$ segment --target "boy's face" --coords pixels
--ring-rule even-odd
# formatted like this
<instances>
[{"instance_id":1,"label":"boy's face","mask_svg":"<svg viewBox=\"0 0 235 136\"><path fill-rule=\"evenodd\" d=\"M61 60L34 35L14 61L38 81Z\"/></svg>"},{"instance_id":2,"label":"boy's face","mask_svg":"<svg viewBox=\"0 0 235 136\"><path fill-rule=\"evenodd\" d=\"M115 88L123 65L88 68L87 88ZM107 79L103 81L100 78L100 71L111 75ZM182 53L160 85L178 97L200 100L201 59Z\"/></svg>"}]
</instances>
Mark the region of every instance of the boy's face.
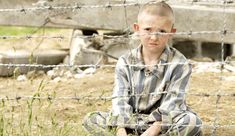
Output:
<instances>
[{"instance_id":1,"label":"boy's face","mask_svg":"<svg viewBox=\"0 0 235 136\"><path fill-rule=\"evenodd\" d=\"M155 32L168 33L175 32L175 29L172 29L173 24L172 23L168 18L168 17L159 16L157 15L152 15L147 13L143 13L139 16L138 23L139 24L134 24L134 27L135 31L141 36L139 36L144 49L153 52L162 52L166 46L168 41L169 40L171 36L169 35L156 35L150 34Z\"/></svg>"}]
</instances>

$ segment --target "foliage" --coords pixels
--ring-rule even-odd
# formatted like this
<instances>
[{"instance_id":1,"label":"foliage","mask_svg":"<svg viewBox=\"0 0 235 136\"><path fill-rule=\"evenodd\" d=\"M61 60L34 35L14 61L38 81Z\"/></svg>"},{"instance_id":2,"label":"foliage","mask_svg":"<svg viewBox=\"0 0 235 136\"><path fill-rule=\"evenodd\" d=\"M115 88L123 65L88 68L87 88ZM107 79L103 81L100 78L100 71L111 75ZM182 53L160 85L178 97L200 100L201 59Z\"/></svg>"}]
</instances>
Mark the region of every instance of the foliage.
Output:
<instances>
[{"instance_id":1,"label":"foliage","mask_svg":"<svg viewBox=\"0 0 235 136\"><path fill-rule=\"evenodd\" d=\"M29 27L24 27L8 26L0 26L0 34L1 36L6 35L15 36L24 35L28 35L32 34L36 32L36 33L51 32L55 32L59 30L60 29L52 28L45 28Z\"/></svg>"}]
</instances>

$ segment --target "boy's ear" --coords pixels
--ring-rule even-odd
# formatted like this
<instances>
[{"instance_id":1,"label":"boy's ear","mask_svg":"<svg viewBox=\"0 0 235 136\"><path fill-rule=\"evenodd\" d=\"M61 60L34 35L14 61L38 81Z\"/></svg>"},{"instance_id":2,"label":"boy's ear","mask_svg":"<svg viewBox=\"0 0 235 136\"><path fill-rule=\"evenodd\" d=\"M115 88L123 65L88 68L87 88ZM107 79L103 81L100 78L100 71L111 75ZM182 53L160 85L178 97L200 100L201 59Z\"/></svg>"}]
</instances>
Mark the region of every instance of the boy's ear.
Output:
<instances>
[{"instance_id":1,"label":"boy's ear","mask_svg":"<svg viewBox=\"0 0 235 136\"><path fill-rule=\"evenodd\" d=\"M171 31L171 33L175 33L176 32L176 28L172 28Z\"/></svg>"},{"instance_id":2,"label":"boy's ear","mask_svg":"<svg viewBox=\"0 0 235 136\"><path fill-rule=\"evenodd\" d=\"M136 22L135 24L134 22L133 27L135 31L139 31L139 26Z\"/></svg>"}]
</instances>

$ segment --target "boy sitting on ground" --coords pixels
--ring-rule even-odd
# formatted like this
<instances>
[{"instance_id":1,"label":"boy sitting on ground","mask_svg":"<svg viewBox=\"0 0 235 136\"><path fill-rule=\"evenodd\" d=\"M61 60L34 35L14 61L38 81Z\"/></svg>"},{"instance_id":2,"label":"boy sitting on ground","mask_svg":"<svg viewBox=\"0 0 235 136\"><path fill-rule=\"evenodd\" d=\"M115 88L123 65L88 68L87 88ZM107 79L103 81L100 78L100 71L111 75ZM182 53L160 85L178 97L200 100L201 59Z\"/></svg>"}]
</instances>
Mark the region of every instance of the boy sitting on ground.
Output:
<instances>
[{"instance_id":1,"label":"boy sitting on ground","mask_svg":"<svg viewBox=\"0 0 235 136\"><path fill-rule=\"evenodd\" d=\"M144 136L171 135L194 136L202 135L201 129L200 127L202 122L196 114L190 110L185 101L185 90L191 74L191 66L180 52L173 48L168 46L168 42L171 37L169 33L173 33L177 30L174 27L174 14L172 8L164 2L153 2L152 4L148 3L141 8L138 15L138 23L134 24L134 30L138 33L141 42L140 46L129 53L120 57L117 63L115 73L115 86L113 91L112 110L110 113L104 112L94 112L87 115L84 121L84 127L91 135L110 135L125 136L128 134L132 134Z\"/></svg>"}]
</instances>

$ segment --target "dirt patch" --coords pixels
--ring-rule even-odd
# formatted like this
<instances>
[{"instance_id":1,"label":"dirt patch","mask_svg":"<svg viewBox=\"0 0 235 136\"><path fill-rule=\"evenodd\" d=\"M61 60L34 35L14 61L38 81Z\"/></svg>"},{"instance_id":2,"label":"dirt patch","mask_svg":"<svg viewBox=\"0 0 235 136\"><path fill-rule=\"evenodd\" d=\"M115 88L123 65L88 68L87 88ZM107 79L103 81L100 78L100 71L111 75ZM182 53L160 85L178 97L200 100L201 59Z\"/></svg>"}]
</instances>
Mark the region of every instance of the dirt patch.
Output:
<instances>
[{"instance_id":1,"label":"dirt patch","mask_svg":"<svg viewBox=\"0 0 235 136\"><path fill-rule=\"evenodd\" d=\"M0 89L1 91L0 96L6 98L7 95L9 100L5 100L1 102L1 116L5 123L4 131L5 133L22 134L21 132L28 134L57 135L55 134L68 135L86 135L81 126L83 117L89 112L94 111L108 111L111 106L111 100L99 100L94 98L100 97L111 96L114 80L114 68L104 68L102 69L98 69L94 74L88 75L78 79L72 78L62 78L59 80L52 79L48 76L44 74L41 74L25 81L17 81L15 77L7 78L0 78ZM235 77L235 73L194 73L193 72L187 97L187 102L195 112L197 112L202 119L205 126L204 130L204 135L211 135L213 132L213 125L215 122L219 125L225 126L217 129L216 134L230 136L235 132L234 127L230 127L235 125L235 105L234 107L235 98L231 96L222 96L218 99L217 93L224 94L230 94L235 93L235 86L233 78ZM27 96L38 96L46 98L41 100L27 98ZM212 96L207 95L203 96L198 96L192 95L199 93L212 94ZM10 100L10 98L15 98L15 100ZM14 131L15 126L19 126Z\"/></svg>"},{"instance_id":2,"label":"dirt patch","mask_svg":"<svg viewBox=\"0 0 235 136\"><path fill-rule=\"evenodd\" d=\"M106 99L99 99L100 97L111 97L114 80L114 68L100 68L93 74L88 74L85 76L79 78L69 77L61 77L57 78L48 76L44 73L29 73L26 80L19 81L18 74L12 77L0 78L0 97L4 99L0 101L0 134L7 135L70 135L87 135L82 128L82 120L86 114L92 111L109 111L111 107L111 101ZM202 118L204 127L203 130L205 136L209 136L216 132L214 132L215 123L217 124L216 135L230 136L235 134L235 104L234 106L235 97L230 95L235 93L235 73L229 72L218 73L214 72L202 72L206 70L202 68L201 73L194 72L192 75L187 96L187 104ZM69 39L64 39L60 40L56 39L44 39L42 43L40 39L21 39L17 40L0 40L1 50L15 50L25 48L33 51L37 49L55 49L68 48ZM68 35L72 32L63 33ZM38 96L44 99L37 99ZM204 95L196 95L198 94L206 94ZM52 33L53 37L56 34ZM33 95L35 98L31 99Z\"/></svg>"}]
</instances>

